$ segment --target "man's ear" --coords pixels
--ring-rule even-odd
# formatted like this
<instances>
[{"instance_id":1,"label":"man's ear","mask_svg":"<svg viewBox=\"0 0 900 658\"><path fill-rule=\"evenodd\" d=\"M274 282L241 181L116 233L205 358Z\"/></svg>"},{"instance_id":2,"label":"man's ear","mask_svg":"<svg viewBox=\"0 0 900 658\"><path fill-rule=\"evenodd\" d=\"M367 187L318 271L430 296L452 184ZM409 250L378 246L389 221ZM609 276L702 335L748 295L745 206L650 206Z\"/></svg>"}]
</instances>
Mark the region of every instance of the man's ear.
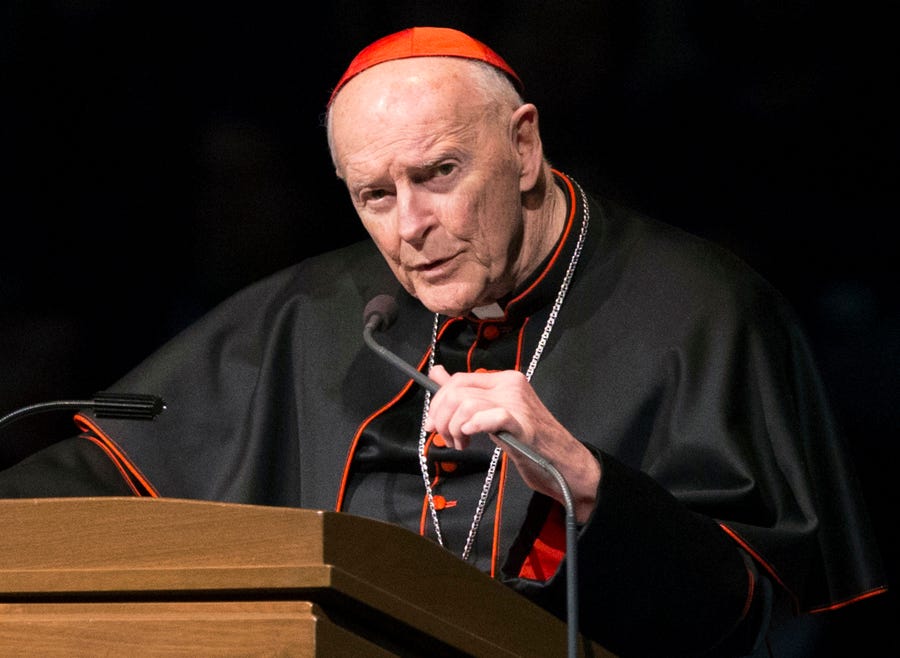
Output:
<instances>
[{"instance_id":1,"label":"man's ear","mask_svg":"<svg viewBox=\"0 0 900 658\"><path fill-rule=\"evenodd\" d=\"M527 103L519 107L512 115L510 120L511 134L520 164L520 192L525 193L531 191L537 185L541 174L543 162L543 150L538 125L538 111L535 105Z\"/></svg>"}]
</instances>

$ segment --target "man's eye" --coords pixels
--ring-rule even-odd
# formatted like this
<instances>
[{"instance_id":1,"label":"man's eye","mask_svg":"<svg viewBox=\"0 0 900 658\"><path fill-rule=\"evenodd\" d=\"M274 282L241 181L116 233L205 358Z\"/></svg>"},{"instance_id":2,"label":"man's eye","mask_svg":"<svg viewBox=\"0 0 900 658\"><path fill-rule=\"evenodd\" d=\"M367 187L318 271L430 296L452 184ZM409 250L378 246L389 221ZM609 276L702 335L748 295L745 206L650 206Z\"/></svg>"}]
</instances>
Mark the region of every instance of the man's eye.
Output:
<instances>
[{"instance_id":1,"label":"man's eye","mask_svg":"<svg viewBox=\"0 0 900 658\"><path fill-rule=\"evenodd\" d=\"M360 197L363 202L368 202L379 201L387 196L386 190L382 189L369 189L364 192Z\"/></svg>"},{"instance_id":2,"label":"man's eye","mask_svg":"<svg viewBox=\"0 0 900 658\"><path fill-rule=\"evenodd\" d=\"M438 177L449 176L455 169L455 164L451 163L445 163L437 166L434 170L434 175Z\"/></svg>"}]
</instances>

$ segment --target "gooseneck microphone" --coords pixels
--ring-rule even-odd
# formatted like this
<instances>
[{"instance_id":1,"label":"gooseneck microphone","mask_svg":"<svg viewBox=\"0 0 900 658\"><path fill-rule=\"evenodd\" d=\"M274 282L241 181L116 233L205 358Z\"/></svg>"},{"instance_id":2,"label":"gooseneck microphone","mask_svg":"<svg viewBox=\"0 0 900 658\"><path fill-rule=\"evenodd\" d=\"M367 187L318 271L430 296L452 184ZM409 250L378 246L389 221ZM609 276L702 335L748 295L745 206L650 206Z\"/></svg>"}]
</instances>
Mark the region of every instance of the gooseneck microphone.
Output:
<instances>
[{"instance_id":1,"label":"gooseneck microphone","mask_svg":"<svg viewBox=\"0 0 900 658\"><path fill-rule=\"evenodd\" d=\"M568 650L568 655L573 658L577 651L578 618L577 579L577 527L575 519L573 499L568 485L558 469L537 453L506 431L502 431L495 434L503 443L528 458L552 476L556 481L562 493L564 501L566 524L566 549L567 571L566 575ZM439 385L376 341L373 335L375 331L386 331L396 320L398 313L398 307L395 299L387 294L380 294L368 301L363 314L364 326L363 337L368 346L385 360L406 374L422 387L434 394L440 389Z\"/></svg>"},{"instance_id":2,"label":"gooseneck microphone","mask_svg":"<svg viewBox=\"0 0 900 658\"><path fill-rule=\"evenodd\" d=\"M104 418L151 420L157 416L166 408L163 400L157 396L144 394L99 392L92 399L82 400L61 400L34 404L16 410L0 418L0 428L20 419L34 414L69 409L69 410L92 409L97 417Z\"/></svg>"}]
</instances>

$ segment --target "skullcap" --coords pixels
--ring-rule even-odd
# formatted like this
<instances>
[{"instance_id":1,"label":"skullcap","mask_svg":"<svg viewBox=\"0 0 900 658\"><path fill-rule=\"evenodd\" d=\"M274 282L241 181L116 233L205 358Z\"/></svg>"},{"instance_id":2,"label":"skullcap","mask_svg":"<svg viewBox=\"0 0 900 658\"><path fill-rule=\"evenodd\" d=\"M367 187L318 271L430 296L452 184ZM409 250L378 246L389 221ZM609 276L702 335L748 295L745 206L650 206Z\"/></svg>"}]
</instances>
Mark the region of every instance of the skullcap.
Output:
<instances>
[{"instance_id":1,"label":"skullcap","mask_svg":"<svg viewBox=\"0 0 900 658\"><path fill-rule=\"evenodd\" d=\"M413 27L386 36L372 43L357 54L333 90L327 105L330 105L341 88L352 78L362 72L380 63L407 58L441 56L466 58L485 62L500 70L510 78L518 91L522 91L524 86L521 80L513 70L499 55L486 45L462 32L451 28L433 27Z\"/></svg>"}]
</instances>

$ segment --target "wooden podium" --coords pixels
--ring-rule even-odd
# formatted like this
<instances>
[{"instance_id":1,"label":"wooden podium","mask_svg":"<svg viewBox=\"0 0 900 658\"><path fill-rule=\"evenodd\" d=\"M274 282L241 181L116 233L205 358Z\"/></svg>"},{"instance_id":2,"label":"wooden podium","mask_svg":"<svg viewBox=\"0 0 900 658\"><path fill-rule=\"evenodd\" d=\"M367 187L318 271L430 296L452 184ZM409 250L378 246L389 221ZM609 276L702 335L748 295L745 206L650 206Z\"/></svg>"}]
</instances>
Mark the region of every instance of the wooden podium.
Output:
<instances>
[{"instance_id":1,"label":"wooden podium","mask_svg":"<svg viewBox=\"0 0 900 658\"><path fill-rule=\"evenodd\" d=\"M0 655L7 656L420 656L565 656L567 647L565 624L498 582L421 537L393 525L334 512L170 499L108 498L0 500ZM613 656L595 644L582 644L580 656Z\"/></svg>"}]
</instances>

